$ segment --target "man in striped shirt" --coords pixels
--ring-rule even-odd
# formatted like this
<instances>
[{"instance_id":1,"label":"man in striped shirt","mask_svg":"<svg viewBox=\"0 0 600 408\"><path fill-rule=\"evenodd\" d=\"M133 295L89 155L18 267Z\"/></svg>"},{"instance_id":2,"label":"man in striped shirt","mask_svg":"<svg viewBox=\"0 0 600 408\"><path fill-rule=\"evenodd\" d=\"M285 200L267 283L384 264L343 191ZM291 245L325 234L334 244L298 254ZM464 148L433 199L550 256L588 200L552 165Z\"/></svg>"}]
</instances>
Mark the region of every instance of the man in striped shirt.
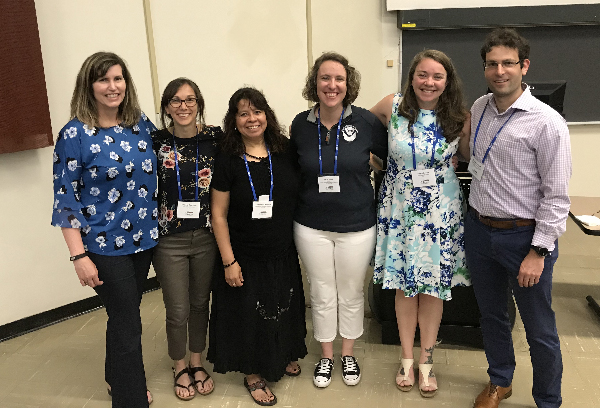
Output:
<instances>
[{"instance_id":1,"label":"man in striped shirt","mask_svg":"<svg viewBox=\"0 0 600 408\"><path fill-rule=\"evenodd\" d=\"M561 403L562 360L554 313L551 306L551 295L553 266L558 256L558 237L564 232L569 209L568 182L571 175L571 163L569 133L565 120L549 106L537 100L522 81L530 66L528 42L513 29L497 29L489 34L481 50L485 78L492 93L479 98L471 109L471 153L469 169L473 176L469 201L471 208L465 222L465 244L467 261L481 314L481 323L490 381L475 401L475 408L495 408L512 393L512 379L516 364L507 309L507 292L511 289L517 303L527 336L533 368L533 397L538 408L560 407Z\"/></svg>"}]
</instances>

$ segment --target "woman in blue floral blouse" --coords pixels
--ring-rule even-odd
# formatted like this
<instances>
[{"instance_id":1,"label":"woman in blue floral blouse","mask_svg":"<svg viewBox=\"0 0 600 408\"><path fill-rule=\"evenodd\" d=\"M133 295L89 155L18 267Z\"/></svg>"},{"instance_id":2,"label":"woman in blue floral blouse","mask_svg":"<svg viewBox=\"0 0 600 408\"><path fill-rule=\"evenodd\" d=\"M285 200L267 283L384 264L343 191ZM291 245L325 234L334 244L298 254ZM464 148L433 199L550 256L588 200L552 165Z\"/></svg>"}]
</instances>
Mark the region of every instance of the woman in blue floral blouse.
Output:
<instances>
[{"instance_id":1,"label":"woman in blue floral blouse","mask_svg":"<svg viewBox=\"0 0 600 408\"><path fill-rule=\"evenodd\" d=\"M218 140L222 137L221 128L204 125L204 100L197 84L186 78L177 78L168 84L163 93L161 103L161 121L164 128L153 133L153 147L158 159L159 242L154 254L153 265L161 285L166 311L166 330L169 356L174 360L174 393L181 400L191 400L196 394L207 395L214 390L213 380L202 366L201 355L206 346L210 293L214 262L217 251L216 241L210 229L210 187ZM186 345L190 352L189 364L185 364Z\"/></svg>"},{"instance_id":2,"label":"woman in blue floral blouse","mask_svg":"<svg viewBox=\"0 0 600 408\"><path fill-rule=\"evenodd\" d=\"M80 69L71 101L71 119L59 132L54 153L54 201L52 224L61 228L81 285L93 288L104 302L108 316L106 339L105 377L114 408L130 408L147 407L153 398L147 389L142 355L140 305L143 289L151 262L153 249L158 240L156 192L156 157L152 151L150 134L156 128L141 111L134 86L125 62L114 53L98 52L87 58Z\"/></svg>"}]
</instances>

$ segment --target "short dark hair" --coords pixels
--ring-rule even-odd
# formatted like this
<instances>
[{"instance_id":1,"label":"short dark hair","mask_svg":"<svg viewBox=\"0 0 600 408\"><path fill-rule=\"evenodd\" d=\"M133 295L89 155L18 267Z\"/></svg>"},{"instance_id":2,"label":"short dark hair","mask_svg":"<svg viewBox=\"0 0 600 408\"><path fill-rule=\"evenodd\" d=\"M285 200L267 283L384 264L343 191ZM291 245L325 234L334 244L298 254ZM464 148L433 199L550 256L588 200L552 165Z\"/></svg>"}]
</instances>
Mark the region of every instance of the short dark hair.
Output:
<instances>
[{"instance_id":1,"label":"short dark hair","mask_svg":"<svg viewBox=\"0 0 600 408\"><path fill-rule=\"evenodd\" d=\"M403 91L403 97L398 108L398 113L409 120L408 124L409 128L416 122L419 112L419 107L415 92L413 88L412 83L416 68L421 61L425 59L431 59L442 65L446 72L446 87L444 91L440 96L435 110L436 116L443 131L444 136L447 142L451 142L460 136L464 123L467 118L467 111L464 105L464 99L462 89L462 83L450 58L442 51L426 49L416 54L411 63L409 70L407 79Z\"/></svg>"},{"instance_id":2,"label":"short dark hair","mask_svg":"<svg viewBox=\"0 0 600 408\"><path fill-rule=\"evenodd\" d=\"M482 60L486 61L486 54L490 52L493 47L498 46L504 46L508 48L515 49L518 51L518 55L521 67L523 67L523 60L528 59L529 58L530 48L529 42L514 29L510 28L497 28L488 34L480 51Z\"/></svg>"},{"instance_id":3,"label":"short dark hair","mask_svg":"<svg viewBox=\"0 0 600 408\"><path fill-rule=\"evenodd\" d=\"M161 100L160 113L160 117L163 128L167 128L173 125L173 121L170 115L166 112L166 108L170 101L182 86L186 84L190 86L194 92L195 96L197 99L197 122L204 125L205 105L203 97L196 83L188 78L181 77L171 81L164 89Z\"/></svg>"},{"instance_id":4,"label":"short dark hair","mask_svg":"<svg viewBox=\"0 0 600 408\"><path fill-rule=\"evenodd\" d=\"M262 92L252 87L244 87L237 90L231 97L229 101L229 106L223 121L224 138L221 146L222 150L230 154L241 155L245 152L245 147L240 133L236 126L236 116L238 112L238 105L240 101L246 100L256 108L265 112L267 123L267 127L264 133L265 143L272 153L279 153L284 151L287 141L285 131L278 121L274 112L268 103Z\"/></svg>"},{"instance_id":5,"label":"short dark hair","mask_svg":"<svg viewBox=\"0 0 600 408\"><path fill-rule=\"evenodd\" d=\"M306 100L314 102L319 102L317 91L317 77L320 66L326 61L332 61L340 63L344 68L346 72L346 95L343 101L343 105L345 106L354 102L357 98L359 93L361 77L359 72L354 67L350 65L347 58L336 52L325 52L314 62L313 66L307 76L302 95Z\"/></svg>"}]
</instances>

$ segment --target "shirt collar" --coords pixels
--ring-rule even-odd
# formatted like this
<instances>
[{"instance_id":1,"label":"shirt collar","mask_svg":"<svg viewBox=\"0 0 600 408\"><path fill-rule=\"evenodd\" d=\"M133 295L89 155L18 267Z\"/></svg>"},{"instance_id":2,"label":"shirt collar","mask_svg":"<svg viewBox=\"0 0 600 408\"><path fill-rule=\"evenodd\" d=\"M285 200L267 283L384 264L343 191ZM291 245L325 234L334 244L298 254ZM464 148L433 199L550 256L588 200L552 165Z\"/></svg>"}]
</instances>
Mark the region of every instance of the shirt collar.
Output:
<instances>
[{"instance_id":1,"label":"shirt collar","mask_svg":"<svg viewBox=\"0 0 600 408\"><path fill-rule=\"evenodd\" d=\"M319 106L317 103L309 112L308 116L307 117L307 121L316 124L317 122L316 112L317 112ZM352 114L352 109L350 104L348 104L344 109L344 114L342 119L344 120Z\"/></svg>"},{"instance_id":2,"label":"shirt collar","mask_svg":"<svg viewBox=\"0 0 600 408\"><path fill-rule=\"evenodd\" d=\"M531 93L530 88L526 83L522 83L523 92L515 102L504 112L501 114L504 114L512 109L517 109L525 111L529 111L533 110L536 99ZM494 97L492 92L488 99L489 104L495 109L497 114L499 114L496 106Z\"/></svg>"}]
</instances>

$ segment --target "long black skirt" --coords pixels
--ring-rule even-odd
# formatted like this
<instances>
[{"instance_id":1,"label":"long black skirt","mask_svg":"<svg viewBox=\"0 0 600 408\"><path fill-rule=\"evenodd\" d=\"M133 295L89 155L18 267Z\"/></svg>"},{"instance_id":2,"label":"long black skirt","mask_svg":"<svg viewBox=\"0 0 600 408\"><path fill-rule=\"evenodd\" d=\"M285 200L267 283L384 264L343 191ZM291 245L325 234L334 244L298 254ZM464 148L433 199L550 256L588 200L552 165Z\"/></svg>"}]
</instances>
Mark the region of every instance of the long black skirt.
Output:
<instances>
[{"instance_id":1,"label":"long black skirt","mask_svg":"<svg viewBox=\"0 0 600 408\"><path fill-rule=\"evenodd\" d=\"M231 287L225 281L223 268L221 264L214 271L211 313L209 327L209 346L207 358L214 366L214 371L220 373L235 371L248 375L259 374L268 381L277 381L281 379L289 362L297 360L307 355L306 343L305 302L298 256L293 244L288 250L276 258L262 259L253 259L240 254L235 255L241 267L244 281L243 287Z\"/></svg>"}]
</instances>

